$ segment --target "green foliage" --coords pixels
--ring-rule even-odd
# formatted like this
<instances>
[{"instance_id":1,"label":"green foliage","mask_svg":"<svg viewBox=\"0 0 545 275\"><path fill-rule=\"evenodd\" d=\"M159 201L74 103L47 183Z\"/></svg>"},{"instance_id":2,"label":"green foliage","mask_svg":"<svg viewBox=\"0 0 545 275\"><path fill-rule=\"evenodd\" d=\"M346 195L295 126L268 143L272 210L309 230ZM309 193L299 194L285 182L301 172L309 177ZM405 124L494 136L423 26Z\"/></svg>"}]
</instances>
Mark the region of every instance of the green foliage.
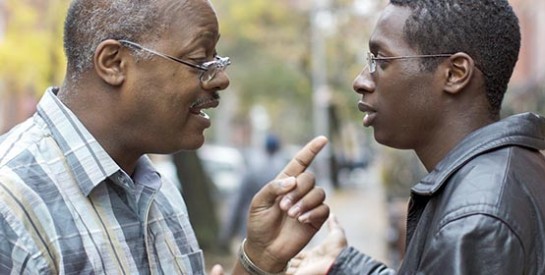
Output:
<instances>
[{"instance_id":1,"label":"green foliage","mask_svg":"<svg viewBox=\"0 0 545 275\"><path fill-rule=\"evenodd\" d=\"M294 141L301 139L300 133L312 132L312 124L300 125L297 120L312 121L312 93L308 62L310 53L308 49L309 33L309 24L308 15L305 11L294 9L290 1L282 0L278 1L258 0L224 0L214 2L218 14L222 38L218 46L220 53L232 57L233 64L229 69L229 74L231 78L231 90L236 90L240 98L235 117L245 117L254 104L264 105L270 115L274 125L289 120L296 123L296 127L301 126L300 131L288 131L288 129L280 129ZM299 119L293 121L294 116Z\"/></svg>"},{"instance_id":2,"label":"green foliage","mask_svg":"<svg viewBox=\"0 0 545 275\"><path fill-rule=\"evenodd\" d=\"M7 0L8 18L5 35L0 43L0 80L5 82L10 92L18 92L30 88L37 93L41 93L46 87L57 83L52 83L60 80L65 69L62 48L62 16L67 6L67 0L49 1L45 12L38 5L25 1Z\"/></svg>"},{"instance_id":3,"label":"green foliage","mask_svg":"<svg viewBox=\"0 0 545 275\"><path fill-rule=\"evenodd\" d=\"M275 1L261 0L223 0L214 2L218 14L222 36L218 47L220 54L231 56L233 63L228 72L231 78L231 90L236 90L240 97L236 117L246 116L253 104L263 105L270 114L273 128L282 134L285 139L294 142L303 142L313 133L313 97L311 72L312 64L311 10L303 8L296 1L284 0ZM327 80L332 96L332 104L338 105L342 121L348 121L347 116L357 117L357 110L355 106L358 96L351 90L352 81L363 66L363 53L365 49L368 31L366 26L372 26L358 15L350 12L337 14L338 19L331 32L321 31L325 44ZM331 13L335 15L338 10L350 11L353 1L334 2Z\"/></svg>"}]
</instances>

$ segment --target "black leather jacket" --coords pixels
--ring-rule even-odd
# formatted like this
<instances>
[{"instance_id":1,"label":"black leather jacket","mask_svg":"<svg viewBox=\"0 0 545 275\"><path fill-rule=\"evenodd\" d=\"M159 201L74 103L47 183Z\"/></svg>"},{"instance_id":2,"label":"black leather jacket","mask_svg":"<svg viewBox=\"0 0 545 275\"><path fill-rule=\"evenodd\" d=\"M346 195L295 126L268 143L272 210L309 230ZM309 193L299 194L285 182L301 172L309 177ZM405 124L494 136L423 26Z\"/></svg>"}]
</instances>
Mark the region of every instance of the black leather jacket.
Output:
<instances>
[{"instance_id":1,"label":"black leather jacket","mask_svg":"<svg viewBox=\"0 0 545 275\"><path fill-rule=\"evenodd\" d=\"M513 116L480 129L469 135L442 160L433 171L412 188L407 225L407 243L405 257L398 271L391 269L350 247L343 250L331 268L329 274L507 274L545 274L545 157L538 151L545 149L545 118L529 113Z\"/></svg>"}]
</instances>

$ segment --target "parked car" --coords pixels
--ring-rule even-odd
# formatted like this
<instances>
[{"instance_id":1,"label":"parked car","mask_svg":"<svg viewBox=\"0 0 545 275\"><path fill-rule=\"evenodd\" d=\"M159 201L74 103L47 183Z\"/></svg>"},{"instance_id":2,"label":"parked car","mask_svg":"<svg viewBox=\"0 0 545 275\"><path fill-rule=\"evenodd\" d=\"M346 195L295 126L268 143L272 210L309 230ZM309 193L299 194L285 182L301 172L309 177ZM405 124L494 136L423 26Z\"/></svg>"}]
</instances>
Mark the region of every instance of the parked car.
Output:
<instances>
[{"instance_id":1,"label":"parked car","mask_svg":"<svg viewBox=\"0 0 545 275\"><path fill-rule=\"evenodd\" d=\"M233 147L209 144L205 144L196 151L203 164L204 168L217 188L220 195L223 196L232 194L237 191L241 183L244 172L245 166L244 158L241 152L237 149Z\"/></svg>"}]
</instances>

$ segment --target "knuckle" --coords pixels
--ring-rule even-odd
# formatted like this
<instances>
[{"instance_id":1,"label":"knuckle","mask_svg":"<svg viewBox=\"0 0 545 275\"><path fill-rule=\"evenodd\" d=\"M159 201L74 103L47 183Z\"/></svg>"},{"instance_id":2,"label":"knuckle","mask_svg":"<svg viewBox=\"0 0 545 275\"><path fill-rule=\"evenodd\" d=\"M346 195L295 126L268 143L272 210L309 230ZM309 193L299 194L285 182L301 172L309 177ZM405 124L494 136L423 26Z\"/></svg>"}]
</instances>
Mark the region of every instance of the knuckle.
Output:
<instances>
[{"instance_id":1,"label":"knuckle","mask_svg":"<svg viewBox=\"0 0 545 275\"><path fill-rule=\"evenodd\" d=\"M310 184L312 186L314 185L315 179L315 175L309 172L304 172L299 175L298 178L299 179L306 184Z\"/></svg>"},{"instance_id":2,"label":"knuckle","mask_svg":"<svg viewBox=\"0 0 545 275\"><path fill-rule=\"evenodd\" d=\"M326 193L324 189L320 187L316 187L315 189L315 193L316 192L318 197L323 201L326 197Z\"/></svg>"}]
</instances>

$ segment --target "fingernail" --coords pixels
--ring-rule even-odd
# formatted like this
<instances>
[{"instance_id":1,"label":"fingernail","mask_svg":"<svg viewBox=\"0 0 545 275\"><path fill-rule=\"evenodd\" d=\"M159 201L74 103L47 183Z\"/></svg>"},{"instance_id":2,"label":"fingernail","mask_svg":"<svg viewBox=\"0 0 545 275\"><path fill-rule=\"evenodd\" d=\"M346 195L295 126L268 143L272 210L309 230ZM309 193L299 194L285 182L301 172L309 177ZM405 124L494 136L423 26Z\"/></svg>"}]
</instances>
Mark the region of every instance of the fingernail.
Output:
<instances>
[{"instance_id":1,"label":"fingernail","mask_svg":"<svg viewBox=\"0 0 545 275\"><path fill-rule=\"evenodd\" d=\"M300 216L299 216L298 220L300 223L304 223L308 221L310 217L310 213L306 213L304 214Z\"/></svg>"},{"instance_id":2,"label":"fingernail","mask_svg":"<svg viewBox=\"0 0 545 275\"><path fill-rule=\"evenodd\" d=\"M289 197L285 197L281 200L280 205L281 209L285 210L289 209L290 206L291 208L292 201Z\"/></svg>"},{"instance_id":3,"label":"fingernail","mask_svg":"<svg viewBox=\"0 0 545 275\"><path fill-rule=\"evenodd\" d=\"M301 211L300 206L298 203L297 205L296 205L289 209L288 214L288 215L292 217L296 217L300 212Z\"/></svg>"}]
</instances>

